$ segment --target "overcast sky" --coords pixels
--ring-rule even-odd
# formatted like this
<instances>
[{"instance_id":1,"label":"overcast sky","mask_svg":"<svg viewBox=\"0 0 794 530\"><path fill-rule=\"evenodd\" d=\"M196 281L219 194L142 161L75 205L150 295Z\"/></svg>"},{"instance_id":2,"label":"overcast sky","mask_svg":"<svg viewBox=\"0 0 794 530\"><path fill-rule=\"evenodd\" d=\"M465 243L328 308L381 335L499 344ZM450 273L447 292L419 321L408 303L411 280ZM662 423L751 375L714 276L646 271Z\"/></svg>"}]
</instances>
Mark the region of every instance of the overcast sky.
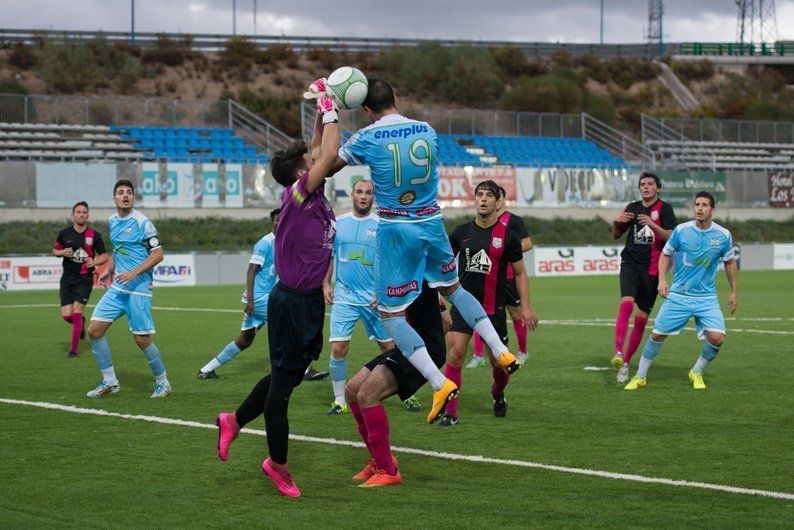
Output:
<instances>
[{"instance_id":1,"label":"overcast sky","mask_svg":"<svg viewBox=\"0 0 794 530\"><path fill-rule=\"evenodd\" d=\"M378 0L258 0L257 33L261 35L394 37L536 41L599 42L599 0ZM105 30L128 31L130 26L130 0L1 0L0 5L0 28ZM195 33L232 33L232 0L136 0L136 30ZM736 0L665 0L664 34L667 41L734 41L736 33ZM647 24L647 0L605 0L605 42L642 42ZM776 0L779 39L794 39L794 0ZM237 32L247 34L254 33L253 0L237 0Z\"/></svg>"}]
</instances>

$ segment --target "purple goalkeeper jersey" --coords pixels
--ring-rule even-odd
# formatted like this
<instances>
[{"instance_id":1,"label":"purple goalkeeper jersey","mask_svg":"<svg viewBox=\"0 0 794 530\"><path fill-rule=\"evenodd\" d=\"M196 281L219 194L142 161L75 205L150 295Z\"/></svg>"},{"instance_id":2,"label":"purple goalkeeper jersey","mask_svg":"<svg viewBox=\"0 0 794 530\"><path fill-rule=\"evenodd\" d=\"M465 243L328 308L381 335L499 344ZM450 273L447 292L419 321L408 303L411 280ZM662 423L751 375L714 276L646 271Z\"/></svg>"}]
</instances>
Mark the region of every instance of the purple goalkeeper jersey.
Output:
<instances>
[{"instance_id":1,"label":"purple goalkeeper jersey","mask_svg":"<svg viewBox=\"0 0 794 530\"><path fill-rule=\"evenodd\" d=\"M275 264L280 283L291 289L303 291L312 291L321 287L330 263L335 234L335 216L330 204L324 194L324 185L309 193L306 188L309 172L303 171L296 182L283 191L279 223L275 238Z\"/></svg>"}]
</instances>

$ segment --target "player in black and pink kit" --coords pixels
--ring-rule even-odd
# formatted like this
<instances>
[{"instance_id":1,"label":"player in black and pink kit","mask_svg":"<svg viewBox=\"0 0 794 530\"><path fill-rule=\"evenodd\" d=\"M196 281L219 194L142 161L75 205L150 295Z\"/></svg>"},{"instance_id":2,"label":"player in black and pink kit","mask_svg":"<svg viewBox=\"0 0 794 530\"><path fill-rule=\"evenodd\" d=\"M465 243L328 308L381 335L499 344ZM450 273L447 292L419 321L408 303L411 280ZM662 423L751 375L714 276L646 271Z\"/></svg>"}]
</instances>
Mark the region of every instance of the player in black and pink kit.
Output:
<instances>
[{"instance_id":1,"label":"player in black and pink kit","mask_svg":"<svg viewBox=\"0 0 794 530\"><path fill-rule=\"evenodd\" d=\"M77 349L79 342L84 336L84 321L82 313L91 293L94 281L93 274L96 267L105 263L108 258L101 234L88 226L89 209L86 202L82 201L73 206L72 217L73 225L60 231L51 254L63 258L63 272L60 282L60 295L62 318L72 326L71 341L67 357L72 358L77 356Z\"/></svg>"},{"instance_id":2,"label":"player in black and pink kit","mask_svg":"<svg viewBox=\"0 0 794 530\"><path fill-rule=\"evenodd\" d=\"M454 253L458 255L458 267L461 283L481 304L503 343L507 343L506 306L507 267L513 265L521 308L521 318L531 331L537 326L538 321L530 305L528 282L524 264L520 237L498 220L497 211L500 194L499 187L494 181L488 180L478 184L475 189L475 202L477 213L475 220L455 228L450 236L450 243ZM445 376L461 387L462 383L461 371L473 330L462 318L454 307L451 311L452 326L448 334L448 350ZM505 416L507 408L504 391L510 377L499 366L493 355L486 355L492 364L494 383L491 389L494 401L494 414L498 417ZM442 427L452 426L458 423L457 399L451 399L447 405L446 413L441 423Z\"/></svg>"},{"instance_id":3,"label":"player in black and pink kit","mask_svg":"<svg viewBox=\"0 0 794 530\"><path fill-rule=\"evenodd\" d=\"M505 301L508 312L512 321L518 344L517 359L524 364L527 359L527 328L521 318L520 309L520 300L512 267L508 263ZM500 199L498 203L497 214L499 222L503 224L520 238L523 253L529 251L533 245L526 226L522 218L506 210L506 190L500 186ZM478 334L474 334L474 351L471 360L466 367L473 368L481 366L485 360L482 355L484 343Z\"/></svg>"},{"instance_id":4,"label":"player in black and pink kit","mask_svg":"<svg viewBox=\"0 0 794 530\"><path fill-rule=\"evenodd\" d=\"M615 346L612 367L619 370L617 377L618 383L627 383L630 359L642 341L646 324L657 295L658 275L658 263L661 251L676 224L674 212L671 205L659 199L661 183L656 175L645 171L640 177L639 184L641 200L630 203L615 218L612 225L612 234L615 239L619 239L624 233L628 233L624 250L621 254L620 285L621 299L615 327ZM629 339L628 347L624 350L624 345L630 318L636 304L637 308L632 332Z\"/></svg>"}]
</instances>

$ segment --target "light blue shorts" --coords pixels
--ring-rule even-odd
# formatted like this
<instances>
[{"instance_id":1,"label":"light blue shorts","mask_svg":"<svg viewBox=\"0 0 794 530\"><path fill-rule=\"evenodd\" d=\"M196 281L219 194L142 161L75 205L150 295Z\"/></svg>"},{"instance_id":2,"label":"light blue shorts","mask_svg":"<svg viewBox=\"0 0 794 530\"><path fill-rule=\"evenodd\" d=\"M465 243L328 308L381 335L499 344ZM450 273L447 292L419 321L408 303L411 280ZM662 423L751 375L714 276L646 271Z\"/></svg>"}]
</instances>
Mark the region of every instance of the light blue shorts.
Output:
<instances>
[{"instance_id":1,"label":"light blue shorts","mask_svg":"<svg viewBox=\"0 0 794 530\"><path fill-rule=\"evenodd\" d=\"M698 339L705 339L707 331L725 334L725 321L717 297L685 297L671 293L663 303L655 320L653 332L659 335L677 335L685 326L691 317L694 317Z\"/></svg>"},{"instance_id":2,"label":"light blue shorts","mask_svg":"<svg viewBox=\"0 0 794 530\"><path fill-rule=\"evenodd\" d=\"M267 322L267 313L268 297L260 300L256 300L254 306L254 312L252 315L244 314L241 330L255 329L255 331L259 331Z\"/></svg>"},{"instance_id":3,"label":"light blue shorts","mask_svg":"<svg viewBox=\"0 0 794 530\"><path fill-rule=\"evenodd\" d=\"M427 221L412 223L380 222L376 239L377 243L378 261L376 275L377 286L378 308L382 311L393 313L406 309L421 293L423 279L432 287L453 286L458 280L456 262L440 216Z\"/></svg>"},{"instance_id":4,"label":"light blue shorts","mask_svg":"<svg viewBox=\"0 0 794 530\"><path fill-rule=\"evenodd\" d=\"M106 322L114 322L122 316L126 314L130 331L137 335L146 335L155 333L155 328L151 313L151 296L127 293L111 287L104 294L92 313L91 320Z\"/></svg>"},{"instance_id":5,"label":"light blue shorts","mask_svg":"<svg viewBox=\"0 0 794 530\"><path fill-rule=\"evenodd\" d=\"M381 323L379 314L372 307L368 306L351 305L339 303L333 303L331 313L330 342L350 341L356 322L360 319L370 340L375 340L379 342L386 342L392 340L386 332Z\"/></svg>"}]
</instances>

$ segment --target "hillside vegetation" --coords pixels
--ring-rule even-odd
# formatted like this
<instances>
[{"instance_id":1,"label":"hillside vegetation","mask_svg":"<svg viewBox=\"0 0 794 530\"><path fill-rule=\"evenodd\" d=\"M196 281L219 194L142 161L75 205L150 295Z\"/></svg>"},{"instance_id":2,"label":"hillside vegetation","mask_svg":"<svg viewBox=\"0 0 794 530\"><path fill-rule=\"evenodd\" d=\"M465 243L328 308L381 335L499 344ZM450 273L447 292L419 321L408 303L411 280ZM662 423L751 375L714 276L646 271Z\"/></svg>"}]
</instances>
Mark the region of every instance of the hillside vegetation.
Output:
<instances>
[{"instance_id":1,"label":"hillside vegetation","mask_svg":"<svg viewBox=\"0 0 794 530\"><path fill-rule=\"evenodd\" d=\"M392 82L405 104L519 111L587 113L630 132L638 131L641 113L664 116L682 115L668 90L656 79L659 67L646 60L619 58L604 61L593 55L574 58L563 52L545 60L527 58L518 48L508 46L485 49L462 46L448 48L432 42L415 47L397 47L378 53L350 53L313 49L300 54L280 45L262 50L241 36L230 39L217 54L193 51L189 35L177 41L162 35L153 48L141 49L100 37L89 41L54 43L42 38L33 45L17 44L0 49L0 93L163 96L177 98L236 99L293 136L300 132L298 107L302 90L313 77L327 74L335 67L347 64L356 65L370 76L378 76ZM675 71L703 103L693 114L700 117L782 119L794 119L794 97L781 76L771 69L755 69L744 75L723 72L706 62L672 64Z\"/></svg>"}]
</instances>

